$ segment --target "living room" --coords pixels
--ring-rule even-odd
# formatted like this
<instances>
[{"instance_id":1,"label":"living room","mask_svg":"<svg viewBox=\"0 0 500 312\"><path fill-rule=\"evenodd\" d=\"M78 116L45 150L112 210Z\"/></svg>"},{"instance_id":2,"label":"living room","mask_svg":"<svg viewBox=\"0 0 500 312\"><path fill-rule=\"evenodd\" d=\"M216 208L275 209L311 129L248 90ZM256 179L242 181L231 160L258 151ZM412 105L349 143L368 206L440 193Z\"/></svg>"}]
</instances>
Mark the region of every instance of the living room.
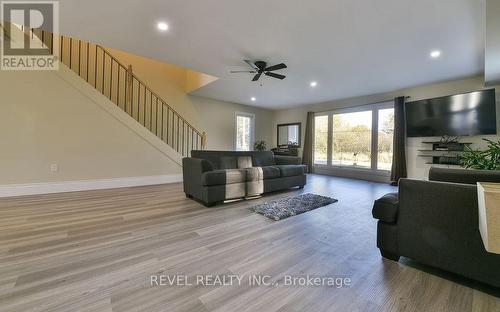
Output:
<instances>
[{"instance_id":1,"label":"living room","mask_svg":"<svg viewBox=\"0 0 500 312\"><path fill-rule=\"evenodd\" d=\"M162 1L66 1L1 1L0 132L0 311L500 311L500 136L497 130L500 125L500 4L497 0L423 1L258 1L250 3L226 0L216 2Z\"/></svg>"}]
</instances>

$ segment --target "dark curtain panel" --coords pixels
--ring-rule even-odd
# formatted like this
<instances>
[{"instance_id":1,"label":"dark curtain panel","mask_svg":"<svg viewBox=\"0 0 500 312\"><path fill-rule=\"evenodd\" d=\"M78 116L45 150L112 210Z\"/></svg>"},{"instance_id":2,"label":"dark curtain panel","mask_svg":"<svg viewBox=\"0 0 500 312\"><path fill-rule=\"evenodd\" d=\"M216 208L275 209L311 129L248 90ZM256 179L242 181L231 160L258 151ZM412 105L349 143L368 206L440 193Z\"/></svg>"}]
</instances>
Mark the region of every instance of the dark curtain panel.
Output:
<instances>
[{"instance_id":1,"label":"dark curtain panel","mask_svg":"<svg viewBox=\"0 0 500 312\"><path fill-rule=\"evenodd\" d=\"M406 127L405 104L405 97L396 97L394 105L394 126L393 149L393 155L391 175L391 183L396 186L401 178L407 178L406 153Z\"/></svg>"},{"instance_id":2,"label":"dark curtain panel","mask_svg":"<svg viewBox=\"0 0 500 312\"><path fill-rule=\"evenodd\" d=\"M313 165L313 134L314 112L308 112L307 114L307 118L305 136L303 150L302 164L307 165L309 174L310 173L312 173Z\"/></svg>"}]
</instances>

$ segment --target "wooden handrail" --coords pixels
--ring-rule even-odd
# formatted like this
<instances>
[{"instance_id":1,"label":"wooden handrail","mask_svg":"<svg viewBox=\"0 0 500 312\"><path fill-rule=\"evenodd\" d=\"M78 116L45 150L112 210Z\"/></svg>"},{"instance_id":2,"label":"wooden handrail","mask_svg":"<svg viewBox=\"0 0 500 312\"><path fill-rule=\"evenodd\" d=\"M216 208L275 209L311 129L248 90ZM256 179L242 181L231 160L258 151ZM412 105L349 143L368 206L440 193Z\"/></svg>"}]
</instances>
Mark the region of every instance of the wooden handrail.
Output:
<instances>
[{"instance_id":1,"label":"wooden handrail","mask_svg":"<svg viewBox=\"0 0 500 312\"><path fill-rule=\"evenodd\" d=\"M199 131L166 102L163 98L133 73L132 65L127 66L123 64L102 46L76 39L56 35L43 31L36 32L32 30L32 34L38 37L46 47L50 47L51 53L54 54L54 40L59 40L59 61L66 65L88 83L108 98L133 118L147 128L167 144L184 156L189 156L192 149L206 149L206 133Z\"/></svg>"},{"instance_id":2,"label":"wooden handrail","mask_svg":"<svg viewBox=\"0 0 500 312\"><path fill-rule=\"evenodd\" d=\"M132 69L132 65L129 65L130 72L135 79L140 83L145 86L148 90L149 91L158 98L161 99L162 103L170 108L171 111L177 115L189 126L195 130L197 134L202 135L199 131L186 120L174 109L163 100L160 95L159 95L150 88L149 88L145 82L144 82L134 74L133 75ZM118 64L125 68L127 67L123 64L117 59L108 51L103 47L99 45L96 45L101 49L111 58Z\"/></svg>"},{"instance_id":3,"label":"wooden handrail","mask_svg":"<svg viewBox=\"0 0 500 312\"><path fill-rule=\"evenodd\" d=\"M206 145L206 143L207 137L205 132L203 132L201 138L201 143L202 149L204 149Z\"/></svg>"}]
</instances>

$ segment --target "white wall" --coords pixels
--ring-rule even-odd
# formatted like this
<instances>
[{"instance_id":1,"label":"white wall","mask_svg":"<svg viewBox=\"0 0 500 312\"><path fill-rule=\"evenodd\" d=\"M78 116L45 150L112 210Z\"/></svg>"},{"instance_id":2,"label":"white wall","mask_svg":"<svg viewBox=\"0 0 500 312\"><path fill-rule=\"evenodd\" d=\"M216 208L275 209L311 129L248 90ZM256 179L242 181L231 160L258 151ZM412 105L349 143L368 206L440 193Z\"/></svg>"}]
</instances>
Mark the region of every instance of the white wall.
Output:
<instances>
[{"instance_id":1,"label":"white wall","mask_svg":"<svg viewBox=\"0 0 500 312\"><path fill-rule=\"evenodd\" d=\"M26 183L166 175L179 175L181 171L177 161L121 121L95 101L95 94L84 88L79 88L60 72L12 72L0 71L0 91L2 95L0 109L0 185ZM483 88L484 80L478 77L417 87L386 93L308 105L296 108L275 111L186 95L183 90L184 86L179 80L185 77L181 70L150 60L145 60L139 57L122 54L117 56L134 64L134 70L147 84L151 79L152 87L189 121L199 129L208 133L207 147L211 149L232 150L234 142L235 112L255 113L256 120L255 139L267 141L269 149L277 145L276 125L282 123L302 122L302 142L306 124L306 112L311 111L317 112L372 103L390 99L400 95L411 96L411 100L415 100L472 91ZM408 169L410 177L425 178L429 168L424 159L416 157L418 149L423 148L422 139L408 139ZM480 137L469 137L462 140L474 142L476 147L485 146ZM58 164L58 172L50 171L51 164Z\"/></svg>"},{"instance_id":2,"label":"white wall","mask_svg":"<svg viewBox=\"0 0 500 312\"><path fill-rule=\"evenodd\" d=\"M484 65L486 85L492 85L500 83L500 35L499 31L500 27L500 19L498 18L500 15L500 1L496 0L486 0L486 14L485 37L485 56Z\"/></svg>"},{"instance_id":3,"label":"white wall","mask_svg":"<svg viewBox=\"0 0 500 312\"><path fill-rule=\"evenodd\" d=\"M255 115L255 141L263 140L267 142L268 149L275 146L273 142L275 127L273 127L274 115L274 111L249 106L213 100L201 97L189 96L196 111L201 117L200 123L207 133L207 148L213 150L234 150L235 134L235 116L236 112L250 113Z\"/></svg>"},{"instance_id":4,"label":"white wall","mask_svg":"<svg viewBox=\"0 0 500 312\"><path fill-rule=\"evenodd\" d=\"M59 72L45 71L34 71L18 72L0 71L0 185L4 185L64 181L103 179L168 175L180 175L181 169L178 163L138 134L95 101L95 96L102 96L92 89L86 89L87 84L63 66ZM51 172L51 164L58 164L57 172Z\"/></svg>"},{"instance_id":5,"label":"white wall","mask_svg":"<svg viewBox=\"0 0 500 312\"><path fill-rule=\"evenodd\" d=\"M55 188L70 190L62 184L53 183L73 181L84 182L69 188L118 185L146 183L150 181L178 181L181 177L181 157L155 136L136 122L65 66L61 64L61 69L56 72L29 71L23 72L0 71L0 182L0 194L24 194L41 191L34 183L45 184L44 190ZM235 112L245 112L255 114L256 123L255 140L272 141L273 111L247 106L190 96L185 93L186 70L170 65L161 63L120 52L113 52L127 64L133 64L135 73L156 91L185 118L202 131L207 131L207 149L233 150L235 131ZM30 190L18 191L19 184L30 185ZM57 165L57 171L51 170L52 165Z\"/></svg>"},{"instance_id":6,"label":"white wall","mask_svg":"<svg viewBox=\"0 0 500 312\"><path fill-rule=\"evenodd\" d=\"M454 94L478 90L484 88L484 81L482 77L471 78L416 87L380 94L371 95L328 102L308 105L295 108L276 111L275 116L274 125L283 123L302 122L303 128L302 135L303 139L305 134L306 116L308 111L318 112L373 103L392 99L398 96L410 96L410 101ZM417 157L418 151L416 150L426 148L421 142L440 138L409 138L407 146L408 152L408 171L409 177L416 178L426 178L430 165L425 164L426 159ZM483 147L484 143L480 138L485 137L492 139L500 139L500 136L482 136L480 137L464 137L461 141L468 141L474 143L473 147ZM497 87L497 124L500 130L500 88ZM273 143L277 140L274 132Z\"/></svg>"}]
</instances>

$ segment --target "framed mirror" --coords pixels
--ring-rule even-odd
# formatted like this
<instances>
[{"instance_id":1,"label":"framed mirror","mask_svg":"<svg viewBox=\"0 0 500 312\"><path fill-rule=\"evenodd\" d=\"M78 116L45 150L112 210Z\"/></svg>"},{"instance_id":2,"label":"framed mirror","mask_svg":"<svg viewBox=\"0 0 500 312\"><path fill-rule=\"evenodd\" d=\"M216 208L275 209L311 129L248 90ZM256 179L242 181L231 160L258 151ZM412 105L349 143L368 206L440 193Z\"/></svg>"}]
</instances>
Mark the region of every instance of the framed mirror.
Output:
<instances>
[{"instance_id":1,"label":"framed mirror","mask_svg":"<svg viewBox=\"0 0 500 312\"><path fill-rule=\"evenodd\" d=\"M277 133L278 147L283 146L288 146L301 147L301 124L299 121L298 123L280 124L277 127Z\"/></svg>"}]
</instances>

